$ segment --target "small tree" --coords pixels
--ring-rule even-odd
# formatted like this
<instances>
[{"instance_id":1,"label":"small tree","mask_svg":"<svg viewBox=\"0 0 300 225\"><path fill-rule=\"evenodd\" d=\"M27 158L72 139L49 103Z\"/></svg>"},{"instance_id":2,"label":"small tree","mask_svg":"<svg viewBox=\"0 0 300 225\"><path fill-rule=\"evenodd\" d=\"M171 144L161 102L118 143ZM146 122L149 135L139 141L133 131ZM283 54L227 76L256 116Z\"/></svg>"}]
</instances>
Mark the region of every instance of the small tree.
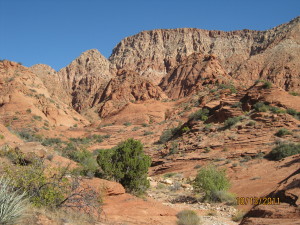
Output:
<instances>
[{"instance_id":1,"label":"small tree","mask_svg":"<svg viewBox=\"0 0 300 225\"><path fill-rule=\"evenodd\" d=\"M193 183L193 187L196 192L204 192L205 194L204 198L212 201L214 200L215 194L221 191L226 191L230 188L230 183L227 177L226 176L225 170L220 170L213 166L208 166L199 170L199 171Z\"/></svg>"},{"instance_id":2,"label":"small tree","mask_svg":"<svg viewBox=\"0 0 300 225\"><path fill-rule=\"evenodd\" d=\"M148 169L151 163L150 157L144 154L143 150L143 146L141 142L137 140L132 139L128 139L118 145L115 149L100 151L98 156L97 161L102 170L102 176L110 177L120 183L130 192L137 194L142 194L149 186L149 182L147 179L147 175Z\"/></svg>"}]
</instances>

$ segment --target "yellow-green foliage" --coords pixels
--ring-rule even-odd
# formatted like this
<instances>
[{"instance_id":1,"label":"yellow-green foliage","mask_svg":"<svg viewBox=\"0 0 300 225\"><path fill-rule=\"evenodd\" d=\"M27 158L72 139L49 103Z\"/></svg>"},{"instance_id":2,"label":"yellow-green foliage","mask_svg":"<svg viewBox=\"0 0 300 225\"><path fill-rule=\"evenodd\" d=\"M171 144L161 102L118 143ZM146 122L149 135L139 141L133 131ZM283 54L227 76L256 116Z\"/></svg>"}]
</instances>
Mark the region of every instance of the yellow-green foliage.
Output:
<instances>
[{"instance_id":1,"label":"yellow-green foliage","mask_svg":"<svg viewBox=\"0 0 300 225\"><path fill-rule=\"evenodd\" d=\"M225 196L223 192L228 190L230 186L230 184L229 180L226 176L225 170L217 169L216 167L212 166L206 166L208 167L201 168L198 173L193 183L194 190L197 192L204 192L205 194L205 198L206 200L215 201L222 201L223 196ZM222 196L222 198L219 197Z\"/></svg>"},{"instance_id":2,"label":"yellow-green foliage","mask_svg":"<svg viewBox=\"0 0 300 225\"><path fill-rule=\"evenodd\" d=\"M26 166L18 165L9 166L5 168L5 175L11 180L14 187L26 192L27 192L30 197L30 201L36 206L40 207L41 206L56 207L60 205L69 191L68 187L70 185L66 177L62 176L63 172L58 170L54 171L45 171L45 170L41 162L35 162ZM45 175L47 172L47 176Z\"/></svg>"},{"instance_id":3,"label":"yellow-green foliage","mask_svg":"<svg viewBox=\"0 0 300 225\"><path fill-rule=\"evenodd\" d=\"M199 225L201 221L200 220L200 219L196 212L195 212L191 210L183 210L177 214L178 221L177 222L178 225Z\"/></svg>"}]
</instances>

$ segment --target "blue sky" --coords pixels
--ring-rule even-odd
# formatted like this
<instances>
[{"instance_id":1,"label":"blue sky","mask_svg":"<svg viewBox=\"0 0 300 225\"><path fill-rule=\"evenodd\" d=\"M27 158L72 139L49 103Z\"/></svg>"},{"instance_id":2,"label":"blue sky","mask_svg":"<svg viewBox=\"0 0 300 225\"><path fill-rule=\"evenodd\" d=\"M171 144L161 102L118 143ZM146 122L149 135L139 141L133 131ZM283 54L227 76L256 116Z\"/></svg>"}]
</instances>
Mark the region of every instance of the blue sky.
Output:
<instances>
[{"instance_id":1,"label":"blue sky","mask_svg":"<svg viewBox=\"0 0 300 225\"><path fill-rule=\"evenodd\" d=\"M98 49L104 56L109 57L114 47L124 38L135 34L141 31L162 28L180 28L187 27L227 31L243 29L265 30L286 22L300 15L300 0L187 0L183 1L175 0L112 0L108 1L96 0L0 0L0 59L8 59L13 61L22 62L26 67L39 63L47 64L58 70L67 65L84 51L94 48Z\"/></svg>"}]
</instances>

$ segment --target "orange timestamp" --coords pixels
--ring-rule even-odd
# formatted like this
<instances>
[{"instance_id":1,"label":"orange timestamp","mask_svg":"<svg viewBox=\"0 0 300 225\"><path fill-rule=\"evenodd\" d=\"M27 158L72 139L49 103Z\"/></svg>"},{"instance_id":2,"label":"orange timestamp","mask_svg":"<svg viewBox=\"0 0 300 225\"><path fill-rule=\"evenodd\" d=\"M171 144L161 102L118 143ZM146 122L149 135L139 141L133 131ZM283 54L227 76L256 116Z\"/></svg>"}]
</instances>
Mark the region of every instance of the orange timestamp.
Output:
<instances>
[{"instance_id":1,"label":"orange timestamp","mask_svg":"<svg viewBox=\"0 0 300 225\"><path fill-rule=\"evenodd\" d=\"M262 197L238 197L236 198L237 202L237 205L270 205L279 205L280 203L280 198Z\"/></svg>"}]
</instances>

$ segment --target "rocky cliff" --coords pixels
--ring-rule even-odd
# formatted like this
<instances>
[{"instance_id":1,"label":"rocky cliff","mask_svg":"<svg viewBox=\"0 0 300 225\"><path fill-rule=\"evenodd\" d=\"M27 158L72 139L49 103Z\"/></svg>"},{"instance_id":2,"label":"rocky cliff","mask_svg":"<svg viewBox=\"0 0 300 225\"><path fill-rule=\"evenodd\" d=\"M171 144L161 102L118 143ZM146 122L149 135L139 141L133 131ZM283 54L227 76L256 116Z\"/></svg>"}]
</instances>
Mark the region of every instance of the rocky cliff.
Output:
<instances>
[{"instance_id":1,"label":"rocky cliff","mask_svg":"<svg viewBox=\"0 0 300 225\"><path fill-rule=\"evenodd\" d=\"M268 79L287 90L300 90L299 72L300 66L299 60L300 36L300 16L287 23L266 31L256 31L246 30L226 32L220 31L212 31L188 28L145 31L130 37L125 38L114 48L113 53L108 60L118 68L127 68L134 69L139 72L142 76L147 77L153 80L157 83L175 66L187 56L194 53L214 54L219 58L227 73L247 85L251 84L257 79L261 78Z\"/></svg>"},{"instance_id":2,"label":"rocky cliff","mask_svg":"<svg viewBox=\"0 0 300 225\"><path fill-rule=\"evenodd\" d=\"M83 53L66 67L60 70L57 74L63 86L68 92L71 96L72 100L72 104L75 109L80 112L83 109L87 107L91 107L95 95L100 92L100 95L111 78L113 70L109 61L103 56L102 56L98 50L93 49L87 51Z\"/></svg>"}]
</instances>

